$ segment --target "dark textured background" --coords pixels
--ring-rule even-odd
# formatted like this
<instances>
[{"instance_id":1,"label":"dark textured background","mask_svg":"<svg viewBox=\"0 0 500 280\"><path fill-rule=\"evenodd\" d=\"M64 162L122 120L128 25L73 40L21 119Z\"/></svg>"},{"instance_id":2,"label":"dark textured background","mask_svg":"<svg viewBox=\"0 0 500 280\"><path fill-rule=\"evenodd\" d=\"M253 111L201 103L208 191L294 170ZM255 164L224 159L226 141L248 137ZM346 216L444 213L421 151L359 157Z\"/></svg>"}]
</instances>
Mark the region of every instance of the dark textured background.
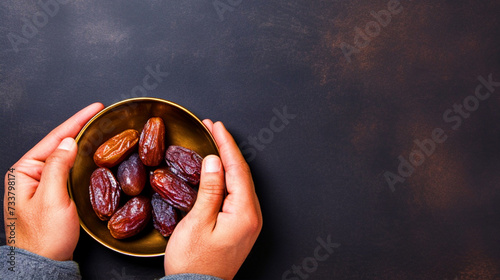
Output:
<instances>
[{"instance_id":1,"label":"dark textured background","mask_svg":"<svg viewBox=\"0 0 500 280\"><path fill-rule=\"evenodd\" d=\"M311 1L245 0L219 18L212 1L121 1L75 0L63 6L37 34L15 52L7 37L9 33L22 34L23 20L42 10L33 0L3 0L0 4L0 168L3 172L52 129L84 106L97 101L107 104L132 96L131 89L141 84L148 65L159 64L161 69L170 73L149 95L180 103L202 118L222 120L240 144L269 126L274 109L284 108L297 116L250 161L265 220L263 232L236 279L282 279L283 273L314 254L318 237L342 244L307 279L500 279L500 87L454 131L443 119L443 113L475 92L479 75L500 81L500 1L402 1L403 10L348 62L340 49L342 41L354 45L355 30L373 20L370 11L386 10L388 1ZM140 259L124 256L104 248L83 232L75 255L85 279L152 279L163 276L163 259ZM429 138L434 128L442 128L448 137L421 166L392 192L383 176L386 171L397 172L399 154L406 158L416 147L413 140Z\"/></svg>"}]
</instances>

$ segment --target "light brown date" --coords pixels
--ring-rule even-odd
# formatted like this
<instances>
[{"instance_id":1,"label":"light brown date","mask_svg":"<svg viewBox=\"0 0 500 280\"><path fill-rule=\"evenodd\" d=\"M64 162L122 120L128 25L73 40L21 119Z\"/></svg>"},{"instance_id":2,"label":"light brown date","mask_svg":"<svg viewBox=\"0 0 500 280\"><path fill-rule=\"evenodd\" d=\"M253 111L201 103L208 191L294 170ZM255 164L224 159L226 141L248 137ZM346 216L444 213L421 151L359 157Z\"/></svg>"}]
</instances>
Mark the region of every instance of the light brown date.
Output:
<instances>
[{"instance_id":1,"label":"light brown date","mask_svg":"<svg viewBox=\"0 0 500 280\"><path fill-rule=\"evenodd\" d=\"M154 193L151 202L153 210L152 215L154 228L158 230L164 237L170 236L174 230L179 220L179 216L176 209L161 197L158 193Z\"/></svg>"},{"instance_id":2,"label":"light brown date","mask_svg":"<svg viewBox=\"0 0 500 280\"><path fill-rule=\"evenodd\" d=\"M156 170L150 174L150 182L153 189L156 192L169 203L173 206L183 211L188 212L193 206L197 196L197 192L192 188L189 185L166 168L161 168Z\"/></svg>"},{"instance_id":3,"label":"light brown date","mask_svg":"<svg viewBox=\"0 0 500 280\"><path fill-rule=\"evenodd\" d=\"M152 208L150 199L144 196L138 196L131 199L112 216L108 223L108 228L112 236L117 239L123 239L131 237L142 231L146 226L151 218Z\"/></svg>"},{"instance_id":4,"label":"light brown date","mask_svg":"<svg viewBox=\"0 0 500 280\"><path fill-rule=\"evenodd\" d=\"M126 160L121 163L118 167L117 178L124 193L131 196L135 196L141 193L145 186L147 175L145 168L137 153L134 153Z\"/></svg>"},{"instance_id":5,"label":"light brown date","mask_svg":"<svg viewBox=\"0 0 500 280\"><path fill-rule=\"evenodd\" d=\"M108 140L99 147L96 151L94 155L94 161L98 166L110 168L118 164L130 154L136 146L139 140L139 134L137 130L133 129L128 129L119 134L116 135Z\"/></svg>"},{"instance_id":6,"label":"light brown date","mask_svg":"<svg viewBox=\"0 0 500 280\"><path fill-rule=\"evenodd\" d=\"M143 129L140 136L139 145L139 155L144 165L149 166L157 166L163 161L165 152L165 126L162 118L158 117L153 117L148 120Z\"/></svg>"},{"instance_id":7,"label":"light brown date","mask_svg":"<svg viewBox=\"0 0 500 280\"><path fill-rule=\"evenodd\" d=\"M198 154L192 150L180 146L170 145L166 152L165 159L171 171L179 177L183 179L187 182L193 185L197 185L200 179L200 175L203 158Z\"/></svg>"},{"instance_id":8,"label":"light brown date","mask_svg":"<svg viewBox=\"0 0 500 280\"><path fill-rule=\"evenodd\" d=\"M105 221L109 220L116 211L118 207L120 199L120 187L119 183L109 169L101 167L97 169L92 173L90 181L89 191L91 204L93 209L96 214L101 220Z\"/></svg>"}]
</instances>

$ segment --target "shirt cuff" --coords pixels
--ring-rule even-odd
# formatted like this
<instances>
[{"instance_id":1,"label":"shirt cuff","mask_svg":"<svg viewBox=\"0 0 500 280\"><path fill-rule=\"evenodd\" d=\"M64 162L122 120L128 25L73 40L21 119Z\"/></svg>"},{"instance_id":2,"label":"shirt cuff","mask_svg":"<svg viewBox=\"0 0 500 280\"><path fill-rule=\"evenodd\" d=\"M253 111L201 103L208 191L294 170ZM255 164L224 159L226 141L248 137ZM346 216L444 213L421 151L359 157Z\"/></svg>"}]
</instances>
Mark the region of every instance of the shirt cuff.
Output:
<instances>
[{"instance_id":1,"label":"shirt cuff","mask_svg":"<svg viewBox=\"0 0 500 280\"><path fill-rule=\"evenodd\" d=\"M66 279L68 280L81 279L81 277L78 264L73 261L56 261L33 253L26 250L8 246L0 246L0 275L5 276L5 279Z\"/></svg>"},{"instance_id":2,"label":"shirt cuff","mask_svg":"<svg viewBox=\"0 0 500 280\"><path fill-rule=\"evenodd\" d=\"M161 280L223 280L220 278L216 277L207 275L197 274L177 274L173 275L169 275L162 278L159 279Z\"/></svg>"}]
</instances>

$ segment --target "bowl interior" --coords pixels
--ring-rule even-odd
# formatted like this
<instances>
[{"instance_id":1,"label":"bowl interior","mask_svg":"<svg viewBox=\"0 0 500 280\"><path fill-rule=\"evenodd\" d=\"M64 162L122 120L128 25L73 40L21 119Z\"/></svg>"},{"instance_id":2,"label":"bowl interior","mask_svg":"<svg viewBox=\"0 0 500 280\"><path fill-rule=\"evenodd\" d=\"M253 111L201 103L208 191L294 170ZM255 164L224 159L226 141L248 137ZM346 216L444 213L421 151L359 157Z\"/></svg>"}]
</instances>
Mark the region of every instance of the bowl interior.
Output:
<instances>
[{"instance_id":1,"label":"bowl interior","mask_svg":"<svg viewBox=\"0 0 500 280\"><path fill-rule=\"evenodd\" d=\"M97 167L93 160L93 156L98 147L107 140L117 134L127 129L133 128L141 132L144 125L150 117L160 117L164 120L166 131L166 145L178 145L194 150L203 157L210 154L218 154L218 149L212 136L200 120L186 109L174 103L165 100L153 98L136 98L119 102L106 108L91 119L78 135L76 139L79 148L77 156L68 181L69 192L76 205L80 219L80 223L84 230L96 240L107 247L121 253L134 256L160 256L164 254L167 241L160 233L153 229L151 223L143 232L136 236L128 239L118 240L112 237L107 227L107 222L101 221L96 215L90 203L89 192L90 176ZM126 202L121 198L120 206ZM116 167L110 169L116 174ZM145 188L150 189L149 182Z\"/></svg>"}]
</instances>

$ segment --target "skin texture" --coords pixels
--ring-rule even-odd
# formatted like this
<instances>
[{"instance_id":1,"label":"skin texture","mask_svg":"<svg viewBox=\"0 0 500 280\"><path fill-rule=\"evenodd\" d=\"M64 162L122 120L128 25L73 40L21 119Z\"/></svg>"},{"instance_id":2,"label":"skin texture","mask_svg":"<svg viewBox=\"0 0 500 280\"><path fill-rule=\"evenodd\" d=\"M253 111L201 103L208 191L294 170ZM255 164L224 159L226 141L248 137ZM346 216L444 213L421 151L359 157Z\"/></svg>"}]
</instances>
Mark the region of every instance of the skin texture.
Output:
<instances>
[{"instance_id":1,"label":"skin texture","mask_svg":"<svg viewBox=\"0 0 500 280\"><path fill-rule=\"evenodd\" d=\"M262 227L262 216L250 170L234 140L221 122L212 123L209 119L203 122L212 133L220 149L221 158L211 155L204 158L198 195L195 205L185 218L177 225L167 245L165 257L165 269L166 275L185 273L195 273L211 275L225 279L232 279L245 260L256 240ZM209 172L208 161L214 161L219 167L219 171ZM228 195L224 199L224 187L227 188ZM218 211L222 206L222 212Z\"/></svg>"},{"instance_id":2,"label":"skin texture","mask_svg":"<svg viewBox=\"0 0 500 280\"><path fill-rule=\"evenodd\" d=\"M70 169L76 157L77 151L77 146L74 138L89 119L105 107L101 103L95 103L83 109L52 131L12 166L15 170L16 190L15 189L16 204L15 213L17 217L15 247L25 249L39 255L55 260L62 261L71 259L79 237L79 223L75 203L70 199L66 188L66 184ZM4 217L8 217L6 211L7 191L4 195ZM6 174L5 179L5 187L8 183ZM6 219L4 224L8 224Z\"/></svg>"}]
</instances>

